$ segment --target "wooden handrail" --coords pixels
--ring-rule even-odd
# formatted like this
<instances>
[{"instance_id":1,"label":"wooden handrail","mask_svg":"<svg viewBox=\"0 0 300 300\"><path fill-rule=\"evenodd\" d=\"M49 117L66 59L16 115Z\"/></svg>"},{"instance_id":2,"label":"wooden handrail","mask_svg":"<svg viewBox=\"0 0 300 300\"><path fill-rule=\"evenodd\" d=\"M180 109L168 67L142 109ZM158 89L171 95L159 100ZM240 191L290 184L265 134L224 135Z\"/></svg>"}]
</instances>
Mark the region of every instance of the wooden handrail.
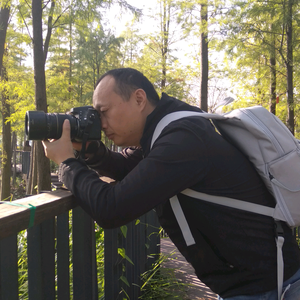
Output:
<instances>
[{"instance_id":1,"label":"wooden handrail","mask_svg":"<svg viewBox=\"0 0 300 300\"><path fill-rule=\"evenodd\" d=\"M70 292L73 287L73 299L98 299L97 283L96 248L98 244L95 239L99 238L103 243L102 236L95 235L95 222L77 204L73 196L68 190L60 189L52 192L47 192L13 201L14 204L18 204L22 206L14 206L6 203L0 204L0 286L6 289L0 289L0 299L18 299L18 240L17 236L19 232L29 227L31 209L29 205L35 206L34 226L27 231L27 243L26 252L28 264L28 294L31 299L42 299L46 295L54 299L56 294L59 299L70 299ZM119 228L105 230L104 241L105 299L117 299L123 291L132 299L137 299L141 294L141 274L150 269L160 252L159 224L155 212L153 210L140 217L140 224L133 221L127 224L127 234L125 239ZM118 252L119 248L125 249L127 255L134 263L120 259ZM119 277L125 276L130 285L125 284ZM72 220L68 213L72 209ZM74 285L70 286L71 277ZM70 220L72 225L72 235L70 227ZM69 265L72 260L72 271ZM108 182L111 182L106 178L101 178ZM72 255L70 251L72 243Z\"/></svg>"},{"instance_id":2,"label":"wooden handrail","mask_svg":"<svg viewBox=\"0 0 300 300\"><path fill-rule=\"evenodd\" d=\"M36 195L13 201L13 203L24 205L24 207L18 206L9 205L4 203L0 204L0 239L4 238L17 233L28 228L29 223L30 219L30 209L26 207L30 204L35 207L35 212L34 225L38 224L48 219L61 214L72 209L77 206L73 196L69 191L62 189L55 190L57 191L43 193Z\"/></svg>"}]
</instances>

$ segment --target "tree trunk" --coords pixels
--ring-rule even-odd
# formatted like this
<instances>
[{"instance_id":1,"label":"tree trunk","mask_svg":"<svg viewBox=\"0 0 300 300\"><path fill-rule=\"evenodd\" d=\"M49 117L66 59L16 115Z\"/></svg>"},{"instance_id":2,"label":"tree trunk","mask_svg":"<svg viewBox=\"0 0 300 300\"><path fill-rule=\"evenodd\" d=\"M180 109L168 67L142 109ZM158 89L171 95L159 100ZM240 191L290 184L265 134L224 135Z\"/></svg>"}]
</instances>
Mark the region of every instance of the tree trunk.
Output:
<instances>
[{"instance_id":1,"label":"tree trunk","mask_svg":"<svg viewBox=\"0 0 300 300\"><path fill-rule=\"evenodd\" d=\"M200 108L205 111L207 112L208 110L208 73L209 69L208 62L208 29L207 25L208 17L207 11L208 5L207 0L206 3L200 5L200 21L201 27L200 50L200 64L201 62L200 71Z\"/></svg>"},{"instance_id":2,"label":"tree trunk","mask_svg":"<svg viewBox=\"0 0 300 300\"><path fill-rule=\"evenodd\" d=\"M53 15L55 6L55 2L56 1L52 0L49 14L48 19L48 27L47 34L45 39L44 48L43 53L44 51L44 64L46 63L49 46L50 41L52 33L53 25Z\"/></svg>"},{"instance_id":3,"label":"tree trunk","mask_svg":"<svg viewBox=\"0 0 300 300\"><path fill-rule=\"evenodd\" d=\"M45 73L45 58L43 48L42 25L42 0L32 0L32 8L33 30L33 43L34 65L35 93L35 99L36 109L41 111L47 112L46 86ZM50 160L45 157L43 147L40 141L36 141L36 151L34 152L36 156L37 170L37 179L38 193L44 190L51 190Z\"/></svg>"},{"instance_id":4,"label":"tree trunk","mask_svg":"<svg viewBox=\"0 0 300 300\"><path fill-rule=\"evenodd\" d=\"M33 195L37 193L37 191L35 188L37 184L37 171L36 162L35 157L36 159L35 150L35 146L36 142L33 142L33 144L31 148L30 165L30 169L27 183L26 188L26 194L29 195Z\"/></svg>"},{"instance_id":5,"label":"tree trunk","mask_svg":"<svg viewBox=\"0 0 300 300\"><path fill-rule=\"evenodd\" d=\"M8 102L7 91L4 89L2 92L2 158L1 156L2 164L1 172L2 176L1 195L1 201L10 199L10 192L11 164L11 126L10 122L6 122L7 118L10 117L10 106ZM1 80L7 80L6 68L2 66Z\"/></svg>"},{"instance_id":6,"label":"tree trunk","mask_svg":"<svg viewBox=\"0 0 300 300\"><path fill-rule=\"evenodd\" d=\"M17 142L17 138L15 130L12 134L12 143L11 147L12 155L12 170L13 176L12 180L13 186L14 186L16 182L17 166L16 158Z\"/></svg>"},{"instance_id":7,"label":"tree trunk","mask_svg":"<svg viewBox=\"0 0 300 300\"><path fill-rule=\"evenodd\" d=\"M171 10L170 4L168 1L164 0L162 10L163 8L163 12L161 24L161 31L162 37L161 44L162 64L162 71L161 88L161 92L165 91L166 84L167 80L167 60L168 50L169 36L170 16L170 8Z\"/></svg>"},{"instance_id":8,"label":"tree trunk","mask_svg":"<svg viewBox=\"0 0 300 300\"><path fill-rule=\"evenodd\" d=\"M288 0L288 5L287 38L287 91L287 106L288 111L287 118L287 125L290 131L294 134L294 109L293 88L293 31L292 22L293 4L293 0Z\"/></svg>"},{"instance_id":9,"label":"tree trunk","mask_svg":"<svg viewBox=\"0 0 300 300\"><path fill-rule=\"evenodd\" d=\"M272 40L270 50L270 71L271 69L270 78L270 101L269 108L270 112L276 115L276 67L275 40L275 36L273 33L272 26L271 24Z\"/></svg>"},{"instance_id":10,"label":"tree trunk","mask_svg":"<svg viewBox=\"0 0 300 300\"><path fill-rule=\"evenodd\" d=\"M73 30L72 26L73 18L73 9L72 4L71 2L70 9L70 15L69 32L69 101L73 100L72 99L72 55L73 51L72 47L72 36Z\"/></svg>"},{"instance_id":11,"label":"tree trunk","mask_svg":"<svg viewBox=\"0 0 300 300\"><path fill-rule=\"evenodd\" d=\"M2 154L1 175L2 173L1 190L1 201L10 197L10 187L11 165L11 127L10 122L5 122L10 115L10 108L7 98L5 89L2 94ZM3 66L3 58L5 50L5 46L6 36L10 11L10 6L0 8L0 64L1 80L7 80L6 70Z\"/></svg>"},{"instance_id":12,"label":"tree trunk","mask_svg":"<svg viewBox=\"0 0 300 300\"><path fill-rule=\"evenodd\" d=\"M10 6L6 6L8 7L2 7L0 10L0 70L2 70L3 59L5 47L6 35L7 31L8 23L10 12Z\"/></svg>"}]
</instances>

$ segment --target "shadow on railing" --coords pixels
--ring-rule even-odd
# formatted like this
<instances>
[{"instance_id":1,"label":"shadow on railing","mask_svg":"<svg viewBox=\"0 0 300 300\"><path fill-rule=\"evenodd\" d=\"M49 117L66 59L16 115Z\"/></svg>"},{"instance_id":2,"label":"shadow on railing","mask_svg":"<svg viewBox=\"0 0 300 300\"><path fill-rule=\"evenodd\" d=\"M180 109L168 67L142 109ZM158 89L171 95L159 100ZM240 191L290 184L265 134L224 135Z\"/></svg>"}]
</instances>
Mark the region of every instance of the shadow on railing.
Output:
<instances>
[{"instance_id":1,"label":"shadow on railing","mask_svg":"<svg viewBox=\"0 0 300 300\"><path fill-rule=\"evenodd\" d=\"M108 300L119 299L136 299L140 296L141 274L150 269L155 260L155 255L160 253L159 226L156 214L152 211L141 217L138 222L133 222L122 228L104 231L104 263L96 260L96 251L103 241L95 239L95 226L100 229L94 222L76 203L70 192L62 189L56 191L37 195L14 201L18 205L0 204L0 300L28 299L33 300L51 299L66 300L71 299L90 300L104 298ZM18 234L24 230L27 241L27 259L28 281L27 292L20 297L18 280L20 276L18 266L20 247L18 243ZM104 266L104 291L97 275L97 263Z\"/></svg>"}]
</instances>

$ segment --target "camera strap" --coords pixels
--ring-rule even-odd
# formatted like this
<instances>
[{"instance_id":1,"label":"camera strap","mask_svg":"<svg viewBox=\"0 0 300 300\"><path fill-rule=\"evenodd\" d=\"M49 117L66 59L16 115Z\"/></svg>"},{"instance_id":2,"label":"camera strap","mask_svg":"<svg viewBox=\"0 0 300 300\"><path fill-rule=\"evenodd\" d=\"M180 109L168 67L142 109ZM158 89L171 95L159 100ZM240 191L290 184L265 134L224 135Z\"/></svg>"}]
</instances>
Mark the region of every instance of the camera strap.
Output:
<instances>
[{"instance_id":1,"label":"camera strap","mask_svg":"<svg viewBox=\"0 0 300 300\"><path fill-rule=\"evenodd\" d=\"M84 160L85 160L86 147L86 143L87 143L91 127L92 127L95 117L95 115L91 112L89 110L87 120L87 124L84 131L82 141L82 147L80 152L80 156L79 157Z\"/></svg>"},{"instance_id":2,"label":"camera strap","mask_svg":"<svg viewBox=\"0 0 300 300\"><path fill-rule=\"evenodd\" d=\"M82 141L82 146L79 157L80 158L84 160L85 160L86 145L86 143L87 139Z\"/></svg>"}]
</instances>

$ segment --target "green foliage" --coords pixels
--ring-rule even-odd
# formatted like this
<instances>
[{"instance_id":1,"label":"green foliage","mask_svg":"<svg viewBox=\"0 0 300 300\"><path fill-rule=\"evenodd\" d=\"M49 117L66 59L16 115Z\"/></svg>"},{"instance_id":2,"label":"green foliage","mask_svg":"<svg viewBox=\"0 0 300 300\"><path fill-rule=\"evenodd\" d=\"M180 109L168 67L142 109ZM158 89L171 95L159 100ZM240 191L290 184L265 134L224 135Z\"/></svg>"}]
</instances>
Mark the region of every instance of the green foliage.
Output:
<instances>
[{"instance_id":1,"label":"green foliage","mask_svg":"<svg viewBox=\"0 0 300 300\"><path fill-rule=\"evenodd\" d=\"M153 82L158 92L164 92L198 106L198 93L200 76L199 51L198 52L200 34L207 25L211 58L210 67L209 97L212 108L220 98L224 98L228 90L221 81L230 82L230 92L246 103L253 103L268 106L270 99L270 65L269 61L272 42L275 37L276 71L276 93L279 97L278 113L285 118L284 108L286 101L286 36L285 27L289 18L286 7L282 3L246 1L180 1L160 0L153 4L152 10L142 12L134 9L124 1L93 1L70 0L66 1L55 1L55 6L51 8L49 1L43 8L44 38L47 34L48 24L52 26L52 31L46 65L46 77L48 106L49 112L64 112L75 106L91 104L94 85L99 76L111 68L125 66L139 69ZM31 12L28 2L21 0L17 4L13 3L15 23L10 25L7 41L9 54L8 65L9 81L5 87L2 83L1 88L8 88L12 106L11 126L21 134L25 110L34 109L34 86L32 69L24 67L31 45ZM299 71L300 54L298 42L300 32L299 2L295 2L293 18L294 48L294 88L296 117L299 109ZM112 7L115 2L123 5L122 13L130 11L136 12L119 38L111 29L112 20L105 19L106 12ZM200 8L202 4L208 4L208 25L200 23ZM151 33L141 33L141 23L150 16L153 20ZM222 62L214 63L213 59L219 52L224 58ZM188 66L181 58L183 54L190 56ZM296 119L296 135L299 132ZM179 49L185 52L179 55Z\"/></svg>"},{"instance_id":2,"label":"green foliage","mask_svg":"<svg viewBox=\"0 0 300 300\"><path fill-rule=\"evenodd\" d=\"M4 58L4 63L7 70L8 81L0 81L0 90L6 90L11 108L11 117L6 121L10 121L12 125L12 131L16 131L20 133L24 131L24 117L26 110L34 109L34 90L33 73L31 69L22 65L22 61L26 58L26 51L20 47L20 44L27 44L28 42L25 35L15 31L15 26L13 25L8 28L6 41L7 45L7 54Z\"/></svg>"},{"instance_id":3,"label":"green foliage","mask_svg":"<svg viewBox=\"0 0 300 300\"><path fill-rule=\"evenodd\" d=\"M46 64L46 80L48 112L66 112L72 107L91 104L93 91L97 79L107 70L118 67L132 67L140 70L150 79L159 93L164 92L193 104L197 105L200 74L199 51L199 35L207 30L209 40L210 70L209 95L212 109L220 97L224 99L227 89L220 82L225 79L230 83L230 92L236 95L236 100L228 109L250 106L259 104L268 108L270 100L270 57L275 54L276 84L276 94L279 98L276 108L276 114L284 122L287 118L287 85L286 81L287 47L286 26L291 17L293 24L294 84L296 137L300 138L299 106L300 74L300 46L298 42L300 37L300 15L299 2L295 1L293 16L288 15L285 3L268 1L259 2L251 0L211 1L182 1L160 0L152 3L154 9L133 15L132 21L125 27L121 36L117 36L110 28L117 20L108 20L106 25L103 18L113 3L120 3L130 11L135 11L126 1L93 0L89 1L75 0L58 0L51 9L51 1L45 2L43 8L43 35L45 39L50 25L52 35L50 40ZM7 92L11 108L11 115L8 120L22 141L24 133L24 117L26 110L35 110L34 99L35 90L33 69L28 62L33 59L29 54L32 48L31 9L28 1L21 0L12 3L12 21L9 26L6 39L7 51L4 61L8 74L8 82L0 82L0 90ZM181 287L172 275L161 269L162 259L154 265L152 270L143 274L144 282L142 299L177 299L176 289ZM27 289L26 232L21 232L18 237L20 299L27 299ZM99 291L103 291L104 285L103 260L103 229L96 227L97 268ZM203 3L208 5L208 23L200 23L200 8ZM145 17L152 17L151 32L145 33L141 31ZM13 187L12 192L14 199L22 195L23 181L18 181L19 188ZM123 260L132 263L122 247L117 251ZM127 234L127 226L123 226L121 230L125 239ZM126 278L123 274L119 279L129 286ZM190 57L188 64L184 62L183 55ZM70 238L72 236L70 220Z\"/></svg>"},{"instance_id":4,"label":"green foliage","mask_svg":"<svg viewBox=\"0 0 300 300\"><path fill-rule=\"evenodd\" d=\"M191 85L187 79L190 76L189 69L183 65L177 57L176 52L176 44L184 38L185 34L179 29L181 20L177 18L180 12L179 8L179 4L173 1L157 1L157 4L160 8L160 12L149 11L149 15L154 19L153 25L153 33L149 34L140 34L138 27L138 20L134 19L131 24L127 26L121 36L125 39L122 47L123 53L122 66L135 68L141 71L154 85L159 94L164 92L180 99L191 99Z\"/></svg>"},{"instance_id":5,"label":"green foliage","mask_svg":"<svg viewBox=\"0 0 300 300\"><path fill-rule=\"evenodd\" d=\"M131 259L127 256L124 248L118 248L118 253L122 258L127 260L130 264L134 265L134 264Z\"/></svg>"},{"instance_id":6,"label":"green foliage","mask_svg":"<svg viewBox=\"0 0 300 300\"><path fill-rule=\"evenodd\" d=\"M25 230L18 234L18 267L19 283L18 281L19 289L19 298L23 300L28 299L28 269L27 248L27 231Z\"/></svg>"},{"instance_id":7,"label":"green foliage","mask_svg":"<svg viewBox=\"0 0 300 300\"><path fill-rule=\"evenodd\" d=\"M127 227L128 226L124 225L120 227L120 229L124 237L125 239L127 235Z\"/></svg>"},{"instance_id":8,"label":"green foliage","mask_svg":"<svg viewBox=\"0 0 300 300\"><path fill-rule=\"evenodd\" d=\"M155 300L166 299L171 299L169 300L178 299L185 299L186 289L186 284L179 282L176 277L173 269L168 269L163 267L163 263L168 259L169 256L161 255L157 262L153 264L152 269L151 269L143 274L142 275L143 284L141 288L142 294L138 299L146 300L157 299Z\"/></svg>"},{"instance_id":9,"label":"green foliage","mask_svg":"<svg viewBox=\"0 0 300 300\"><path fill-rule=\"evenodd\" d=\"M271 98L270 90L271 82L271 68L275 68L276 74L276 95L280 97L280 102L287 102L287 73L286 68L287 62L286 27L289 16L287 8L283 3L246 1L232 1L220 24L223 35L220 40L214 39L212 45L219 51L224 51L226 64L224 70L230 79L234 84L234 91L238 99L248 102L267 106ZM298 3L294 2L294 7L295 15L293 15L294 37L295 42L299 36L298 26L299 14ZM295 108L297 111L299 83L294 80L294 95L296 100ZM297 58L294 62L294 70L299 67L298 50L297 52L298 44L296 41L293 48ZM270 60L274 56L274 66L270 65ZM279 112L283 108L281 104L278 105ZM296 77L298 72L294 72Z\"/></svg>"},{"instance_id":10,"label":"green foliage","mask_svg":"<svg viewBox=\"0 0 300 300\"><path fill-rule=\"evenodd\" d=\"M103 297L104 295L104 230L97 224L95 224L95 230L96 250L97 272L98 288L98 294L99 298Z\"/></svg>"},{"instance_id":11,"label":"green foliage","mask_svg":"<svg viewBox=\"0 0 300 300\"><path fill-rule=\"evenodd\" d=\"M11 186L11 190L12 200L20 199L25 197L26 195L26 183L24 179L22 179L21 175L17 176L16 177L16 182L15 184Z\"/></svg>"}]
</instances>

